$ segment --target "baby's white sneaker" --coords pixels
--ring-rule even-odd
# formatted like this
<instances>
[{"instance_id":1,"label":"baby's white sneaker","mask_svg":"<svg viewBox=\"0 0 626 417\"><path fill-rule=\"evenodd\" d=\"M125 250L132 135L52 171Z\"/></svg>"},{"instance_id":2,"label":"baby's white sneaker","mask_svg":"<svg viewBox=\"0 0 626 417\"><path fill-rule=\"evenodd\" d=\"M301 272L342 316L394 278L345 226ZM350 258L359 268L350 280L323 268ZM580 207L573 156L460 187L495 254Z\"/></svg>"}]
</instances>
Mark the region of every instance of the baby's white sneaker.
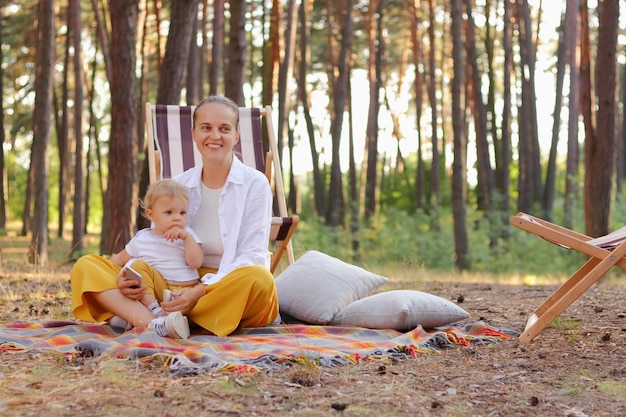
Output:
<instances>
[{"instance_id":1,"label":"baby's white sneaker","mask_svg":"<svg viewBox=\"0 0 626 417\"><path fill-rule=\"evenodd\" d=\"M190 336L190 331L187 317L178 312L176 312L163 316L157 317L150 322L148 328L153 329L159 336L180 339L186 339Z\"/></svg>"}]
</instances>

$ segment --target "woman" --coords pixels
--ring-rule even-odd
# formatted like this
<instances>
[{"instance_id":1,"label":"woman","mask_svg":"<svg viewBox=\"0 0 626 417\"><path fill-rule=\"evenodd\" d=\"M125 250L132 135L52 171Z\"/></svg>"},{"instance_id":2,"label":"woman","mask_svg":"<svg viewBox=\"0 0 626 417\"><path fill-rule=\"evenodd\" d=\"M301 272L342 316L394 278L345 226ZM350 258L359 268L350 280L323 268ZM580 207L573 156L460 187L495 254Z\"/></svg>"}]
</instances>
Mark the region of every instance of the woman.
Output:
<instances>
[{"instance_id":1,"label":"woman","mask_svg":"<svg viewBox=\"0 0 626 417\"><path fill-rule=\"evenodd\" d=\"M181 288L171 287L154 273L149 265L143 265L144 284L153 285L154 293L162 298L162 289L171 290L173 297L170 301L159 300L165 313L186 315L190 321L218 336L228 335L239 327L259 327L272 323L278 315L278 299L273 277L269 270L270 255L268 249L271 216L272 196L268 181L263 174L243 164L233 153L233 148L239 139L239 108L232 100L220 96L211 96L202 101L196 108L193 115L192 137L202 156L202 164L174 178L188 188L190 198L188 212L189 224L203 242L204 262L199 271L201 278L197 284ZM118 316L135 327L147 327L156 317L139 302L148 287L132 288L138 284L136 280L126 280L125 270L101 256L87 255L76 263L71 272L73 313L77 318L92 321L103 321ZM161 336L172 336L161 331Z\"/></svg>"}]
</instances>

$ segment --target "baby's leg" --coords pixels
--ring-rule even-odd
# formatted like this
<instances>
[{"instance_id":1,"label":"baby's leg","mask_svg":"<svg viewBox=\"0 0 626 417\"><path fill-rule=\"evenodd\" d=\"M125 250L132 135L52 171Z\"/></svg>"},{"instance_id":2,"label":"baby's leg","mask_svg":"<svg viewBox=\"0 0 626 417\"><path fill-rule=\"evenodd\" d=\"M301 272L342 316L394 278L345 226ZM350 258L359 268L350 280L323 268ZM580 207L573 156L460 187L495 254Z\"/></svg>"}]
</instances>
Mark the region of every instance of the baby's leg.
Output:
<instances>
[{"instance_id":1,"label":"baby's leg","mask_svg":"<svg viewBox=\"0 0 626 417\"><path fill-rule=\"evenodd\" d=\"M132 268L140 274L142 279L142 285L147 287L144 295L140 300L141 303L150 310L156 318L165 314L160 306L159 301L155 295L156 291L165 285L165 281L159 272L157 271L144 261L140 260L137 260L132 263Z\"/></svg>"}]
</instances>

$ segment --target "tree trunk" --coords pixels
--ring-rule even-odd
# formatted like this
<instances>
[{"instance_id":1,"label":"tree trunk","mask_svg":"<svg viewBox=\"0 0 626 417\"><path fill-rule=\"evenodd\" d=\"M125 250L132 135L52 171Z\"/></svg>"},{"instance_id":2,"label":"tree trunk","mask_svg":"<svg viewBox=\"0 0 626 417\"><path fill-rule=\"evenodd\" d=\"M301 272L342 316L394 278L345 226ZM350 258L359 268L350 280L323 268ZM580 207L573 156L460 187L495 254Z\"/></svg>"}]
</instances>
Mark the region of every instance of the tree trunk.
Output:
<instances>
[{"instance_id":1,"label":"tree trunk","mask_svg":"<svg viewBox=\"0 0 626 417\"><path fill-rule=\"evenodd\" d=\"M438 210L440 199L440 163L439 148L438 125L438 115L436 91L435 50L435 23L434 0L428 0L429 10L429 25L428 29L429 47L428 55L429 67L428 94L430 103L431 121L431 129L432 157L430 178L431 198L431 204L435 217ZM432 224L437 231L439 227L438 222Z\"/></svg>"},{"instance_id":2,"label":"tree trunk","mask_svg":"<svg viewBox=\"0 0 626 417\"><path fill-rule=\"evenodd\" d=\"M0 230L6 229L7 220L6 201L5 178L5 157L4 144L6 140L6 137L4 121L5 114L4 109L4 100L0 99ZM3 66L0 64L0 98L4 96L4 90L3 86L4 80L4 73ZM3 42L3 26L0 24L0 46ZM4 54L1 47L0 50L0 63L4 62ZM0 7L0 13L3 11Z\"/></svg>"},{"instance_id":3,"label":"tree trunk","mask_svg":"<svg viewBox=\"0 0 626 417\"><path fill-rule=\"evenodd\" d=\"M106 27L102 21L101 16L98 0L91 0L92 6L94 14L94 18L96 22L96 30L98 41L102 50L103 59L104 63L107 80L110 82L112 78L112 67L110 51L108 33L107 35Z\"/></svg>"},{"instance_id":4,"label":"tree trunk","mask_svg":"<svg viewBox=\"0 0 626 417\"><path fill-rule=\"evenodd\" d=\"M197 43L197 38L199 26L198 18L194 18L192 25L191 35L189 38L189 47L187 63L186 82L186 104L198 104L201 98L200 94L202 82L202 69L200 57L200 48Z\"/></svg>"},{"instance_id":5,"label":"tree trunk","mask_svg":"<svg viewBox=\"0 0 626 417\"><path fill-rule=\"evenodd\" d=\"M496 158L496 187L500 190L501 202L502 222L508 226L510 190L511 134L511 115L512 111L511 84L511 76L513 72L512 39L511 10L511 4L510 0L504 0L504 17L503 38L504 60L503 89L502 119L501 126L501 149L500 156ZM505 227L503 237L509 237Z\"/></svg>"},{"instance_id":6,"label":"tree trunk","mask_svg":"<svg viewBox=\"0 0 626 417\"><path fill-rule=\"evenodd\" d=\"M211 62L209 68L209 95L216 95L219 91L219 80L223 63L223 48L225 35L224 34L224 0L213 0L213 11L214 15L213 22L211 57Z\"/></svg>"},{"instance_id":7,"label":"tree trunk","mask_svg":"<svg viewBox=\"0 0 626 417\"><path fill-rule=\"evenodd\" d=\"M288 86L293 76L293 66L295 51L295 43L297 24L296 0L288 0L287 14L285 18L284 37L284 46L282 59L279 66L278 83L278 114L277 137L277 142L279 154L279 161L283 162L282 153L284 145L284 140L287 136L289 115L291 104L291 92Z\"/></svg>"},{"instance_id":8,"label":"tree trunk","mask_svg":"<svg viewBox=\"0 0 626 417\"><path fill-rule=\"evenodd\" d=\"M351 237L352 251L354 259L360 259L360 244L359 193L358 178L354 148L354 119L352 109L352 86L350 78L348 80L348 93L349 123L349 163L348 176L349 182L348 189L349 201L348 205L349 217L349 228Z\"/></svg>"},{"instance_id":9,"label":"tree trunk","mask_svg":"<svg viewBox=\"0 0 626 417\"><path fill-rule=\"evenodd\" d=\"M370 0L367 17L368 21L368 43L369 47L368 62L369 103L366 133L366 153L367 157L365 189L364 216L366 223L370 222L376 211L379 190L377 177L378 159L378 132L379 126L378 122L380 103L381 71L382 39L380 34L383 22L383 0Z\"/></svg>"},{"instance_id":10,"label":"tree trunk","mask_svg":"<svg viewBox=\"0 0 626 417\"><path fill-rule=\"evenodd\" d=\"M72 252L81 253L83 249L83 241L85 226L85 189L84 175L83 126L83 103L84 99L83 84L83 79L84 75L83 70L81 49L81 11L80 0L69 0L69 11L72 40L74 51L73 67L74 71L74 128L75 142L74 165L73 227L72 238Z\"/></svg>"},{"instance_id":11,"label":"tree trunk","mask_svg":"<svg viewBox=\"0 0 626 417\"><path fill-rule=\"evenodd\" d=\"M208 74L208 36L207 32L209 12L208 5L208 0L201 0L202 8L202 16L200 22L200 31L202 42L199 49L198 55L199 65L198 63L199 71L199 80L198 91L197 93L200 100L205 97L206 85L205 70Z\"/></svg>"},{"instance_id":12,"label":"tree trunk","mask_svg":"<svg viewBox=\"0 0 626 417\"><path fill-rule=\"evenodd\" d=\"M519 30L521 81L522 88L520 114L520 147L519 156L520 162L519 193L518 206L520 211L530 211L533 204L541 202L542 188L540 157L537 128L536 97L534 86L535 60L535 49L532 38L532 26L530 22L530 9L527 0L517 0L516 8L517 12L516 16Z\"/></svg>"},{"instance_id":13,"label":"tree trunk","mask_svg":"<svg viewBox=\"0 0 626 417\"><path fill-rule=\"evenodd\" d=\"M478 67L478 61L475 40L475 32L471 0L464 0L465 7L467 15L467 21L465 25L466 45L468 65L471 70L471 80L468 80L471 94L470 98L473 105L474 122L475 128L478 183L478 198L477 205L479 210L489 211L491 207L491 197L494 179L490 161L491 159L487 137L487 119L486 110L482 95L482 84L481 80L482 74Z\"/></svg>"},{"instance_id":14,"label":"tree trunk","mask_svg":"<svg viewBox=\"0 0 626 417\"><path fill-rule=\"evenodd\" d=\"M111 0L110 7L111 31L111 43L117 47L111 57L112 69L111 92L111 100L114 104L111 109L111 131L109 147L109 170L104 210L109 213L110 225L104 224L101 252L107 254L119 252L130 238L132 221L131 212L133 197L134 169L137 152L137 133L136 124L138 107L136 101L137 94L136 65L136 58L135 54L138 16L138 0Z\"/></svg>"},{"instance_id":15,"label":"tree trunk","mask_svg":"<svg viewBox=\"0 0 626 417\"><path fill-rule=\"evenodd\" d=\"M328 210L326 214L326 221L329 226L338 226L343 224L344 214L343 202L342 179L339 150L343 127L343 116L346 106L348 91L348 79L350 75L350 71L348 63L352 47L352 15L354 0L347 0L344 7L343 12L344 20L341 26L341 44L337 68L338 75L333 90L333 115L331 127L332 150L331 156L332 160Z\"/></svg>"},{"instance_id":16,"label":"tree trunk","mask_svg":"<svg viewBox=\"0 0 626 417\"><path fill-rule=\"evenodd\" d=\"M91 178L92 157L93 153L98 152L95 159L97 160L96 169L97 179L100 186L98 191L103 195L102 178L102 165L100 162L98 134L99 136L99 129L94 110L94 94L96 81L97 65L97 54L94 54L92 64L90 79L90 83L88 87L88 115L89 121L88 134L89 138L88 147L86 154L86 165L87 169L85 175L85 225L84 234L88 233L87 226L90 212Z\"/></svg>"},{"instance_id":17,"label":"tree trunk","mask_svg":"<svg viewBox=\"0 0 626 417\"><path fill-rule=\"evenodd\" d=\"M620 127L620 131L618 131L616 171L616 201L620 203L622 202L623 181L626 177L626 109L623 105L621 114L622 118ZM622 65L622 84L621 89L622 103L626 103L626 65Z\"/></svg>"},{"instance_id":18,"label":"tree trunk","mask_svg":"<svg viewBox=\"0 0 626 417\"><path fill-rule=\"evenodd\" d=\"M268 39L264 42L263 49L264 58L263 59L263 84L262 99L263 103L273 103L274 95L278 88L278 82L279 70L284 40L281 31L281 17L283 14L283 8L281 0L273 0L270 13L269 32Z\"/></svg>"},{"instance_id":19,"label":"tree trunk","mask_svg":"<svg viewBox=\"0 0 626 417\"><path fill-rule=\"evenodd\" d=\"M416 208L423 209L425 201L425 172L422 145L422 127L421 123L423 100L423 73L419 70L423 62L423 56L421 38L418 34L418 25L421 20L419 15L420 11L419 0L414 0L410 2L409 14L410 12L410 20L411 40L413 64L415 75L413 86L414 90L414 98L416 110L417 150L417 164L415 178Z\"/></svg>"},{"instance_id":20,"label":"tree trunk","mask_svg":"<svg viewBox=\"0 0 626 417\"><path fill-rule=\"evenodd\" d=\"M465 134L465 120L463 106L463 94L465 61L463 56L462 23L461 0L451 0L452 37L453 45L452 51L454 76L452 83L452 108L453 116L454 152L452 179L452 197L454 225L455 255L456 253L455 266L460 270L465 270L469 268L467 228L466 223L466 197L467 193L466 176L466 164L467 140Z\"/></svg>"},{"instance_id":21,"label":"tree trunk","mask_svg":"<svg viewBox=\"0 0 626 417\"><path fill-rule=\"evenodd\" d=\"M192 34L195 40L194 24L197 20L198 0L178 0L171 7L171 16L165 54L161 66L156 104L179 104L181 100L181 92L186 79L187 63L189 59L190 46Z\"/></svg>"},{"instance_id":22,"label":"tree trunk","mask_svg":"<svg viewBox=\"0 0 626 417\"><path fill-rule=\"evenodd\" d=\"M52 91L54 70L55 42L55 2L51 0L40 0L38 14L38 41L36 53L35 96L35 103L33 117L33 137L31 159L31 168L34 172L34 180L33 184L34 198L33 225L29 262L40 265L46 265L48 258L48 181L49 169L48 146L50 134L50 118L52 111Z\"/></svg>"},{"instance_id":23,"label":"tree trunk","mask_svg":"<svg viewBox=\"0 0 626 417\"><path fill-rule=\"evenodd\" d=\"M54 117L58 122L56 127L57 135L57 142L59 155L58 192L58 212L59 224L57 232L57 237L62 238L66 220L67 210L67 202L69 197L70 181L69 183L70 169L69 143L68 134L68 113L69 89L68 84L70 55L72 31L75 30L72 26L71 17L71 7L67 8L67 28L63 64L60 111L60 120L58 116ZM56 108L56 98L55 99L55 115L59 115L59 111ZM52 97L56 97L54 93Z\"/></svg>"},{"instance_id":24,"label":"tree trunk","mask_svg":"<svg viewBox=\"0 0 626 417\"><path fill-rule=\"evenodd\" d=\"M616 158L615 179L616 177L615 189L616 195L615 195L617 203L621 203L622 197L624 174L625 149L624 138L624 125L625 121L624 118L625 112L622 105L622 111L617 116ZM618 76L621 76L622 87L618 94L621 95L621 103L624 103L626 98L626 90L623 86L626 79L626 66L622 65L618 65ZM621 124L620 121L620 114L621 116Z\"/></svg>"},{"instance_id":25,"label":"tree trunk","mask_svg":"<svg viewBox=\"0 0 626 417\"><path fill-rule=\"evenodd\" d=\"M609 232L611 195L613 182L615 143L615 122L616 62L616 53L619 13L619 0L603 0L599 5L598 47L596 57L596 68L601 69L603 75L596 78L597 105L596 118L597 122L595 134L585 139L585 163L586 169L585 176L584 195L586 234L593 237L604 235Z\"/></svg>"},{"instance_id":26,"label":"tree trunk","mask_svg":"<svg viewBox=\"0 0 626 417\"><path fill-rule=\"evenodd\" d=\"M566 24L568 17L568 13L572 12L569 1L568 3L566 13L562 14L559 34L559 38L557 50L557 65L556 80L555 103L553 117L552 136L545 181L543 206L544 212L544 217L550 221L553 209L556 181L556 160L559 136L561 129L561 115L563 96L563 88L565 68L567 59L568 43L568 37L571 35Z\"/></svg>"},{"instance_id":27,"label":"tree trunk","mask_svg":"<svg viewBox=\"0 0 626 417\"><path fill-rule=\"evenodd\" d=\"M228 47L228 61L227 70L225 78L225 95L231 99L240 106L245 106L245 100L243 91L246 45L246 2L237 0L230 0L230 33Z\"/></svg>"},{"instance_id":28,"label":"tree trunk","mask_svg":"<svg viewBox=\"0 0 626 417\"><path fill-rule=\"evenodd\" d=\"M568 98L568 149L567 153L565 187L564 206L563 210L564 214L563 225L568 228L573 228L575 203L578 193L578 177L580 153L578 138L579 133L580 99L579 67L578 28L580 23L579 14L580 16L579 0L569 0L567 4L566 19L567 44L570 87Z\"/></svg>"},{"instance_id":29,"label":"tree trunk","mask_svg":"<svg viewBox=\"0 0 626 417\"><path fill-rule=\"evenodd\" d=\"M320 170L320 158L317 150L315 136L315 129L311 115L310 108L310 100L308 92L307 75L309 69L310 55L310 40L309 42L310 29L306 23L310 21L310 14L312 10L313 1L309 0L303 0L300 9L300 55L299 68L297 80L298 84L298 92L305 122L306 128L311 153L313 186L313 194L315 213L319 216L324 215L325 199L325 183Z\"/></svg>"}]
</instances>

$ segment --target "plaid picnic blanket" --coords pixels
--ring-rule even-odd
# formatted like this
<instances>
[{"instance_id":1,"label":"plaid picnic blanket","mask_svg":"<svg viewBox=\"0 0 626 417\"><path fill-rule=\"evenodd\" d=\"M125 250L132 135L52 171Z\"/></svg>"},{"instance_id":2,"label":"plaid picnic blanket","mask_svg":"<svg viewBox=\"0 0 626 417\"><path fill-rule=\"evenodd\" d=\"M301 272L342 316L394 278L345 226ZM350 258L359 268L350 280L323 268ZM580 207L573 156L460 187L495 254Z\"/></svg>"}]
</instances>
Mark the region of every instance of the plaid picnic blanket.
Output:
<instances>
[{"instance_id":1,"label":"plaid picnic blanket","mask_svg":"<svg viewBox=\"0 0 626 417\"><path fill-rule=\"evenodd\" d=\"M453 346L466 346L472 343L492 343L510 338L515 332L493 328L482 322L458 324L442 328L425 330L421 326L405 333L392 330L377 330L364 328L305 325L283 325L243 329L227 337L218 337L206 334L193 334L187 341L160 337L150 329L135 329L122 333L120 329L106 325L71 321L46 320L11 324L0 328L0 353L48 350L60 352L66 355L81 355L133 359L144 361L162 360L174 374L182 375L208 371L253 371L262 369L286 367L301 360L322 367L334 367L387 358L403 359Z\"/></svg>"}]
</instances>

